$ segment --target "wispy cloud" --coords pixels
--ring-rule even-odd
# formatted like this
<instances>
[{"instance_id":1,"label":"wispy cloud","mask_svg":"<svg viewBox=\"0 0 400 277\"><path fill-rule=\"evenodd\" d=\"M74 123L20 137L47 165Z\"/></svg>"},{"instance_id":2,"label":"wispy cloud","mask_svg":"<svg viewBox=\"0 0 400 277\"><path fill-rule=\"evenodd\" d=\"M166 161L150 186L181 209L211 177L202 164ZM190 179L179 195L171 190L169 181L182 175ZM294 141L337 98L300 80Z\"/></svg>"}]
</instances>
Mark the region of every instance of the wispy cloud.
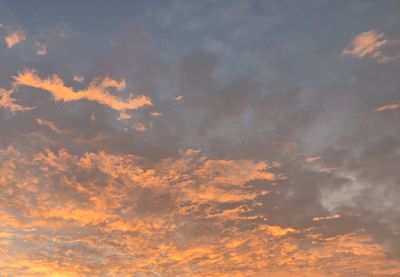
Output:
<instances>
[{"instance_id":1,"label":"wispy cloud","mask_svg":"<svg viewBox=\"0 0 400 277\"><path fill-rule=\"evenodd\" d=\"M117 97L109 93L108 88L114 88L119 91L120 91L126 88L125 80L118 81L107 77L93 80L86 89L75 91L73 88L65 86L64 82L56 75L46 79L43 79L38 76L34 70L25 70L14 77L16 86L27 86L41 89L50 93L55 101L72 102L82 100L87 100L96 102L100 104L108 106L113 109L118 111L135 110L147 106L152 105L152 102L150 98L146 96L139 96L135 97L132 95L126 100Z\"/></svg>"},{"instance_id":2,"label":"wispy cloud","mask_svg":"<svg viewBox=\"0 0 400 277\"><path fill-rule=\"evenodd\" d=\"M162 113L158 112L151 112L150 115L154 117L158 117L162 116Z\"/></svg>"},{"instance_id":3,"label":"wispy cloud","mask_svg":"<svg viewBox=\"0 0 400 277\"><path fill-rule=\"evenodd\" d=\"M341 53L342 56L349 56L359 58L363 58L370 57L376 60L381 63L386 63L400 57L399 55L391 56L385 53L384 47L389 45L393 43L393 41L389 40L383 32L380 33L375 30L369 30L371 31L364 32L354 37L350 43Z\"/></svg>"},{"instance_id":4,"label":"wispy cloud","mask_svg":"<svg viewBox=\"0 0 400 277\"><path fill-rule=\"evenodd\" d=\"M185 96L180 95L178 97L177 95L174 99L177 101L183 101L184 97Z\"/></svg>"},{"instance_id":5,"label":"wispy cloud","mask_svg":"<svg viewBox=\"0 0 400 277\"><path fill-rule=\"evenodd\" d=\"M12 32L5 37L5 41L7 45L7 47L11 49L12 48L18 44L26 40L26 35L24 30L20 29L19 29Z\"/></svg>"},{"instance_id":6,"label":"wispy cloud","mask_svg":"<svg viewBox=\"0 0 400 277\"><path fill-rule=\"evenodd\" d=\"M395 110L400 108L400 102L396 102L394 103L390 103L377 108L373 111L377 112L381 112Z\"/></svg>"},{"instance_id":7,"label":"wispy cloud","mask_svg":"<svg viewBox=\"0 0 400 277\"><path fill-rule=\"evenodd\" d=\"M118 120L122 121L125 120L131 119L132 116L129 114L125 112L121 112L119 115Z\"/></svg>"},{"instance_id":8,"label":"wispy cloud","mask_svg":"<svg viewBox=\"0 0 400 277\"><path fill-rule=\"evenodd\" d=\"M12 98L12 94L15 92L12 90L7 90L0 88L0 107L10 110L13 113L21 111L25 111L35 109L31 107L26 107L15 103L16 99Z\"/></svg>"},{"instance_id":9,"label":"wispy cloud","mask_svg":"<svg viewBox=\"0 0 400 277\"><path fill-rule=\"evenodd\" d=\"M54 122L42 119L43 118L37 118L36 121L38 125L44 126L48 128L54 132L60 134L65 132L65 131L60 129Z\"/></svg>"},{"instance_id":10,"label":"wispy cloud","mask_svg":"<svg viewBox=\"0 0 400 277\"><path fill-rule=\"evenodd\" d=\"M138 123L132 127L135 130L139 132L145 132L149 129L148 128L145 124L142 123Z\"/></svg>"}]
</instances>

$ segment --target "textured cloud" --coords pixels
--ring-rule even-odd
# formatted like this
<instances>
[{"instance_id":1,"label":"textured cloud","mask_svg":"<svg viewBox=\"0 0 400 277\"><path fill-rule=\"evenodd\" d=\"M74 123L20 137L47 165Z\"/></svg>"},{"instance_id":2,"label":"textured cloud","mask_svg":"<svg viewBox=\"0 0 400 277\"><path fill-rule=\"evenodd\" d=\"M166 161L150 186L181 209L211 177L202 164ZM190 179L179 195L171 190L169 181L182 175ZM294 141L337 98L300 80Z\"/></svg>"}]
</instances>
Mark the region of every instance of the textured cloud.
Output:
<instances>
[{"instance_id":1,"label":"textured cloud","mask_svg":"<svg viewBox=\"0 0 400 277\"><path fill-rule=\"evenodd\" d=\"M371 56L375 58L378 58L383 55L380 51L382 47L386 45L388 41L385 37L384 33L378 33L374 30L370 30L372 31L365 32L358 35L354 38L349 47L342 51L342 55L347 55L354 56L360 58L367 56Z\"/></svg>"},{"instance_id":2,"label":"textured cloud","mask_svg":"<svg viewBox=\"0 0 400 277\"><path fill-rule=\"evenodd\" d=\"M251 205L256 196L265 194L244 185L252 180L262 180L269 182L279 177L267 172L265 163L249 161L210 160L196 150L185 150L178 159L166 159L149 167L139 156L113 155L105 152L74 155L65 150L54 152L47 150L27 155L10 146L0 151L0 158L2 162L0 186L10 188L1 192L1 197L8 200L2 202L2 220L7 223L1 230L2 252L11 254L0 257L0 267L3 273L12 274L20 272L25 268L24 274L38 275L65 274L75 276L84 276L108 274L126 275L143 273L148 274L169 274L186 276L201 275L241 274L256 275L260 273L291 274L303 267L306 276L323 275L340 267L338 274L344 275L356 271L361 274L375 272L390 272L397 275L399 264L393 261L381 266L380 261L385 258L381 247L362 234L339 235L325 240L317 229L300 230L268 224L267 220L259 221L257 216L249 216L256 207ZM224 202L239 206L219 212ZM235 197L228 197L232 192L228 185L236 188ZM248 190L253 190L253 197L248 197ZM17 240L24 248L15 246ZM213 191L214 187L219 187L220 192ZM14 207L6 212L5 207ZM216 169L210 171L211 164ZM38 252L42 247L45 251ZM347 262L343 264L344 256Z\"/></svg>"},{"instance_id":3,"label":"textured cloud","mask_svg":"<svg viewBox=\"0 0 400 277\"><path fill-rule=\"evenodd\" d=\"M12 98L13 90L7 90L0 88L0 107L10 110L13 113L21 111L24 111L34 109L32 108L23 106L15 103L16 99Z\"/></svg>"},{"instance_id":4,"label":"textured cloud","mask_svg":"<svg viewBox=\"0 0 400 277\"><path fill-rule=\"evenodd\" d=\"M82 82L86 79L82 76L78 75L74 75L73 78L74 81L78 82Z\"/></svg>"}]
</instances>

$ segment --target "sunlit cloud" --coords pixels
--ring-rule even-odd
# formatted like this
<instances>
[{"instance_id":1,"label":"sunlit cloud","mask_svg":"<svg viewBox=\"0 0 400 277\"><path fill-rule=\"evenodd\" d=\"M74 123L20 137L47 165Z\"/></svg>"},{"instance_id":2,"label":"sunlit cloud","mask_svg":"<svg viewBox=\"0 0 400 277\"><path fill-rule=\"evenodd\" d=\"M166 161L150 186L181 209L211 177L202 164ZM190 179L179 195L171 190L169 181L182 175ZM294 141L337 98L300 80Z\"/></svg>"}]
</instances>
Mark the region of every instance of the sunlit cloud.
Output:
<instances>
[{"instance_id":1,"label":"sunlit cloud","mask_svg":"<svg viewBox=\"0 0 400 277\"><path fill-rule=\"evenodd\" d=\"M400 103L396 102L394 103L390 103L377 108L373 111L378 112L390 111L395 110L400 108Z\"/></svg>"},{"instance_id":2,"label":"sunlit cloud","mask_svg":"<svg viewBox=\"0 0 400 277\"><path fill-rule=\"evenodd\" d=\"M113 109L118 111L131 110L135 110L145 106L153 105L151 99L145 96L134 97L132 94L126 101L109 93L108 88L114 88L120 91L126 88L125 80L118 81L107 77L100 79L96 79L90 83L90 84L86 89L75 91L71 87L65 86L64 82L56 75L42 80L33 70L25 70L14 77L16 86L27 86L41 89L50 93L55 101L72 102L82 100L87 100L97 102L100 104L108 106Z\"/></svg>"},{"instance_id":3,"label":"sunlit cloud","mask_svg":"<svg viewBox=\"0 0 400 277\"><path fill-rule=\"evenodd\" d=\"M10 274L27 268L29 274L68 274L72 276L115 273L125 275L140 272L169 272L186 275L219 275L222 271L240 275L244 266L253 265L245 272L257 274L262 272L296 272L298 267L307 264L306 270L311 274L320 274L336 268L344 257L360 263L351 269L340 267L344 275L355 268L361 272L398 272L398 263L393 261L380 266L385 256L381 247L362 234L339 235L326 240L317 229L298 230L292 227L269 224L265 219L252 229L239 229L241 222L254 220L248 214L255 210L250 204L254 198L247 198L245 183L256 179L268 182L279 177L267 172L268 167L265 163L253 161L211 160L194 149L184 150L180 158L163 160L149 168L145 167L141 157L130 155L114 155L107 153L88 153L78 156L63 150L58 152L44 151L32 155L23 154L12 146L0 150L0 158L3 162L0 181L2 187L12 180L12 190L0 192L5 201L1 208L14 205L16 213L1 213L0 217L7 223L0 231L0 241L5 242L0 251L9 251L14 254L7 256L13 263L0 258L0 269ZM237 208L218 211L219 198L230 192L222 185L231 183L242 192L235 198L226 198L229 203L241 202ZM203 197L198 195L198 186L211 188L219 187L221 196ZM191 224L205 224L203 233L192 238L185 218L190 218ZM140 214L142 204L151 210L153 204L164 208L151 212L149 217ZM338 215L314 219L318 220L337 219ZM17 239L26 247L22 249L14 245ZM81 175L93 176L80 180L75 177ZM49 251L37 252L37 247L44 247ZM207 205L209 209L202 210L200 205ZM142 196L149 202L140 203ZM214 230L214 235L210 235L207 229ZM144 194L143 188L151 189ZM131 206L125 203L138 203ZM174 195L171 199L164 197ZM175 186L167 186L167 182ZM182 240L179 247L177 241Z\"/></svg>"},{"instance_id":4,"label":"sunlit cloud","mask_svg":"<svg viewBox=\"0 0 400 277\"><path fill-rule=\"evenodd\" d=\"M122 121L125 120L131 119L132 116L130 114L123 112L122 111L119 115L118 120Z\"/></svg>"},{"instance_id":5,"label":"sunlit cloud","mask_svg":"<svg viewBox=\"0 0 400 277\"><path fill-rule=\"evenodd\" d=\"M319 160L322 158L319 156L312 156L314 157L310 157L306 158L306 162L311 163Z\"/></svg>"},{"instance_id":6,"label":"sunlit cloud","mask_svg":"<svg viewBox=\"0 0 400 277\"><path fill-rule=\"evenodd\" d=\"M135 130L141 132L145 132L149 129L148 128L145 124L141 123L138 123L132 127Z\"/></svg>"},{"instance_id":7,"label":"sunlit cloud","mask_svg":"<svg viewBox=\"0 0 400 277\"><path fill-rule=\"evenodd\" d=\"M370 57L376 60L381 63L386 63L390 61L394 60L400 57L399 55L391 56L385 53L384 47L394 43L388 39L383 32L380 33L375 30L369 30L371 31L364 32L354 37L350 44L341 52L341 56L350 56L358 58L363 58Z\"/></svg>"},{"instance_id":8,"label":"sunlit cloud","mask_svg":"<svg viewBox=\"0 0 400 277\"><path fill-rule=\"evenodd\" d=\"M312 220L315 221L329 220L333 219L337 219L341 217L339 214L334 214L334 215L323 217L313 217Z\"/></svg>"},{"instance_id":9,"label":"sunlit cloud","mask_svg":"<svg viewBox=\"0 0 400 277\"><path fill-rule=\"evenodd\" d=\"M9 34L4 38L8 48L10 48L10 49L17 45L26 40L26 38L27 38L24 30L20 29L14 31Z\"/></svg>"},{"instance_id":10,"label":"sunlit cloud","mask_svg":"<svg viewBox=\"0 0 400 277\"><path fill-rule=\"evenodd\" d=\"M32 107L25 107L14 102L16 101L13 97L12 99L13 90L7 90L0 88L0 107L9 110L13 113L35 109Z\"/></svg>"}]
</instances>

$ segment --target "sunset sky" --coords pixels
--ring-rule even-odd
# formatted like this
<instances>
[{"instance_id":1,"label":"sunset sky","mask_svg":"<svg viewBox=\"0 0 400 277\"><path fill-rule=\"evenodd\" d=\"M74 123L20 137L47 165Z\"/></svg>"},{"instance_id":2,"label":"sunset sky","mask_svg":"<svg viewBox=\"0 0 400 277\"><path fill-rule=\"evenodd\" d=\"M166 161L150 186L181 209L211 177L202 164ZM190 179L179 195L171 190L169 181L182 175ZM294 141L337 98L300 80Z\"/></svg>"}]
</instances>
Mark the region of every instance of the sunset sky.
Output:
<instances>
[{"instance_id":1,"label":"sunset sky","mask_svg":"<svg viewBox=\"0 0 400 277\"><path fill-rule=\"evenodd\" d=\"M95 276L170 277L271 277L400 277L400 0L352 0L134 0L128 1L80 0L0 0L0 277L91 277Z\"/></svg>"}]
</instances>

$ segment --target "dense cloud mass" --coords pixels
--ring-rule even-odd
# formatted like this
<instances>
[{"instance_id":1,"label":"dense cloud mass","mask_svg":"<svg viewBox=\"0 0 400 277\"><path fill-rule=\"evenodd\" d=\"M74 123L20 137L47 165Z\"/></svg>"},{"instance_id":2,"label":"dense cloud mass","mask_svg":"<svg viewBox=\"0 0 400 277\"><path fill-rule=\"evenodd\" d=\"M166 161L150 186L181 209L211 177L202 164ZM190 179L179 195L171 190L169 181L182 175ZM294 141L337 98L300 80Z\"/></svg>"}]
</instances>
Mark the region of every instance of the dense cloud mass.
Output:
<instances>
[{"instance_id":1,"label":"dense cloud mass","mask_svg":"<svg viewBox=\"0 0 400 277\"><path fill-rule=\"evenodd\" d=\"M400 1L252 1L120 1L116 4L109 1L3 1L0 8L0 276L367 276L383 277L400 275Z\"/></svg>"}]
</instances>

